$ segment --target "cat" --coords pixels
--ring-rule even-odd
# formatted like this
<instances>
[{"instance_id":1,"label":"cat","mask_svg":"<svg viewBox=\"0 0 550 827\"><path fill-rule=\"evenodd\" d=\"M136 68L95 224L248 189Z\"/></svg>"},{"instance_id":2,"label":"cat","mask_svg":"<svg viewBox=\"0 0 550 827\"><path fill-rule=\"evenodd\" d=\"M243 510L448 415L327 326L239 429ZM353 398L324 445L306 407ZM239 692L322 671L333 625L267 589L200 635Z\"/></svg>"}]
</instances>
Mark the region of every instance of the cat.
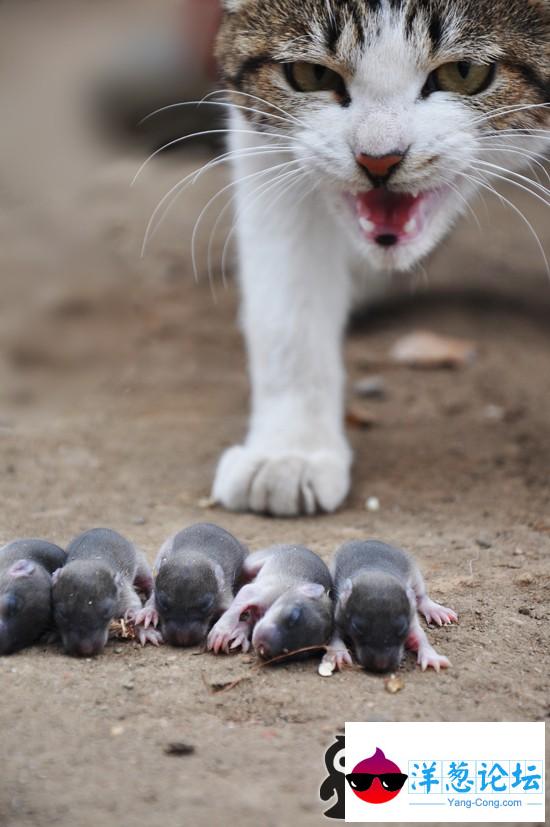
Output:
<instances>
[{"instance_id":1,"label":"cat","mask_svg":"<svg viewBox=\"0 0 550 827\"><path fill-rule=\"evenodd\" d=\"M548 190L525 175L523 168L539 163L548 144L550 85L550 6L548 0L226 0L217 51L230 107L229 140L236 187L242 304L241 316L247 343L252 389L252 412L245 444L229 448L218 462L213 497L227 508L286 516L336 510L349 492L352 455L344 433L342 341L350 309L369 295L369 286L392 271L409 271L440 242L476 195L508 179L546 202Z\"/></svg>"}]
</instances>

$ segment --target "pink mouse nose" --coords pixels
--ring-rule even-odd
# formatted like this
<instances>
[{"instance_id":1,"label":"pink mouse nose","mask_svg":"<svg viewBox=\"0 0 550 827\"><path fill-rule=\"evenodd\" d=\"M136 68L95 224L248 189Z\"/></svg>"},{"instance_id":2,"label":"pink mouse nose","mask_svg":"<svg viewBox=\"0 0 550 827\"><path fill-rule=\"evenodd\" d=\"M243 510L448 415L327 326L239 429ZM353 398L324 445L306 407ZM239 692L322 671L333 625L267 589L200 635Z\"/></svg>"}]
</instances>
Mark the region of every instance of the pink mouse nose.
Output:
<instances>
[{"instance_id":1,"label":"pink mouse nose","mask_svg":"<svg viewBox=\"0 0 550 827\"><path fill-rule=\"evenodd\" d=\"M363 153L359 153L356 157L357 162L365 171L373 183L378 184L383 183L388 180L391 175L403 161L405 154L398 152L393 153L381 156L374 156Z\"/></svg>"}]
</instances>

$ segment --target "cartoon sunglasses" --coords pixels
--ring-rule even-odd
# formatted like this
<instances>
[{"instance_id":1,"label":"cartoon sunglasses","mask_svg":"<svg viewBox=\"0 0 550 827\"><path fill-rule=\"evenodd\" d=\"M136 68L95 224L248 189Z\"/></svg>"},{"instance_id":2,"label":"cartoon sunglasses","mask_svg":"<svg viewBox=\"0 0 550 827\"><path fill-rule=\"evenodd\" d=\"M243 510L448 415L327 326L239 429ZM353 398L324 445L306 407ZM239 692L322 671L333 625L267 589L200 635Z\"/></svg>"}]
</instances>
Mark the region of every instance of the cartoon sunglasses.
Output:
<instances>
[{"instance_id":1,"label":"cartoon sunglasses","mask_svg":"<svg viewBox=\"0 0 550 827\"><path fill-rule=\"evenodd\" d=\"M346 775L346 779L353 790L359 792L364 792L370 789L374 779L378 778L383 788L388 791L395 792L402 789L408 777L408 774L398 773L382 773L378 774L364 773L351 773Z\"/></svg>"}]
</instances>

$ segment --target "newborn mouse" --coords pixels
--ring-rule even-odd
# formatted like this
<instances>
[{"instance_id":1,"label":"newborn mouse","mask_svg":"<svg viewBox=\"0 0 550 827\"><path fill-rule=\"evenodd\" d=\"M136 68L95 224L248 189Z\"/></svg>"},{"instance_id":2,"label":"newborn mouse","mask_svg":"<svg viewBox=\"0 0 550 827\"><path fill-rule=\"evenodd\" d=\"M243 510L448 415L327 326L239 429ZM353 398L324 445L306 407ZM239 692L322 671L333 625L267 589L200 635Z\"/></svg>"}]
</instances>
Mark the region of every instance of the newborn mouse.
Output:
<instances>
[{"instance_id":1,"label":"newborn mouse","mask_svg":"<svg viewBox=\"0 0 550 827\"><path fill-rule=\"evenodd\" d=\"M333 610L330 592L332 585L330 573L324 562L312 551L302 546L278 545L251 554L244 563L244 574L249 579L255 579L239 591L232 604L211 630L207 642L208 648L216 653L241 647L245 653L250 647L249 635L253 626L252 645L259 656L267 660L308 647L323 647L330 639L333 623ZM246 618L241 617L246 612Z\"/></svg>"},{"instance_id":2,"label":"newborn mouse","mask_svg":"<svg viewBox=\"0 0 550 827\"><path fill-rule=\"evenodd\" d=\"M133 544L115 531L105 528L97 528L85 532L74 539L67 548L67 560L65 566L54 573L52 590L55 621L61 636L64 649L69 655L90 656L100 654L107 643L110 623L115 618L133 619L142 606L134 585L149 595L152 587L152 576L148 565L142 553L137 550Z\"/></svg>"},{"instance_id":3,"label":"newborn mouse","mask_svg":"<svg viewBox=\"0 0 550 827\"><path fill-rule=\"evenodd\" d=\"M201 523L184 529L166 541L160 549L154 568L155 578L154 591L144 607L136 616L136 631L141 642L145 642L144 634L150 626L160 624L160 634L163 640L174 646L191 646L203 643L212 624L231 604L235 589L239 582L247 550L234 536L224 529L213 524Z\"/></svg>"},{"instance_id":4,"label":"newborn mouse","mask_svg":"<svg viewBox=\"0 0 550 827\"><path fill-rule=\"evenodd\" d=\"M405 647L417 653L417 661L423 670L430 666L437 671L451 665L447 658L438 654L430 644L419 622L417 610L423 613L428 623L447 624L458 620L455 612L434 602L428 597L423 579L417 564L406 552L380 541L348 541L336 551L331 566L335 590L335 635L323 660L337 668L351 664L352 660L344 641L351 642L358 661L366 669L377 672L395 671L399 667Z\"/></svg>"},{"instance_id":5,"label":"newborn mouse","mask_svg":"<svg viewBox=\"0 0 550 827\"><path fill-rule=\"evenodd\" d=\"M0 655L8 654L32 644L50 627L52 620L52 573L65 563L66 553L58 546L39 539L16 539L0 549Z\"/></svg>"}]
</instances>

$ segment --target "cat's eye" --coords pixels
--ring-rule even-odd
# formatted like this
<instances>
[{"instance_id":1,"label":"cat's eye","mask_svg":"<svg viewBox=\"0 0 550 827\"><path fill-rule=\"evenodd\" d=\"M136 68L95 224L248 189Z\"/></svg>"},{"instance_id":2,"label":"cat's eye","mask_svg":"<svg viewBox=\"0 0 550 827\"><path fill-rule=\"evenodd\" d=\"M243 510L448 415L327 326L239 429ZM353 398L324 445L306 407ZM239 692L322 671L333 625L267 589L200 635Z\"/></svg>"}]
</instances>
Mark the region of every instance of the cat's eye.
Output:
<instances>
[{"instance_id":1,"label":"cat's eye","mask_svg":"<svg viewBox=\"0 0 550 827\"><path fill-rule=\"evenodd\" d=\"M296 91L307 93L330 91L336 92L339 96L346 96L346 90L345 84L341 76L333 70L320 64L315 64L302 61L284 64L285 75L291 87Z\"/></svg>"},{"instance_id":2,"label":"cat's eye","mask_svg":"<svg viewBox=\"0 0 550 827\"><path fill-rule=\"evenodd\" d=\"M495 64L477 64L464 60L444 64L436 69L430 76L425 90L428 94L434 91L444 91L469 96L477 95L486 90L490 85L494 77L496 69Z\"/></svg>"}]
</instances>

